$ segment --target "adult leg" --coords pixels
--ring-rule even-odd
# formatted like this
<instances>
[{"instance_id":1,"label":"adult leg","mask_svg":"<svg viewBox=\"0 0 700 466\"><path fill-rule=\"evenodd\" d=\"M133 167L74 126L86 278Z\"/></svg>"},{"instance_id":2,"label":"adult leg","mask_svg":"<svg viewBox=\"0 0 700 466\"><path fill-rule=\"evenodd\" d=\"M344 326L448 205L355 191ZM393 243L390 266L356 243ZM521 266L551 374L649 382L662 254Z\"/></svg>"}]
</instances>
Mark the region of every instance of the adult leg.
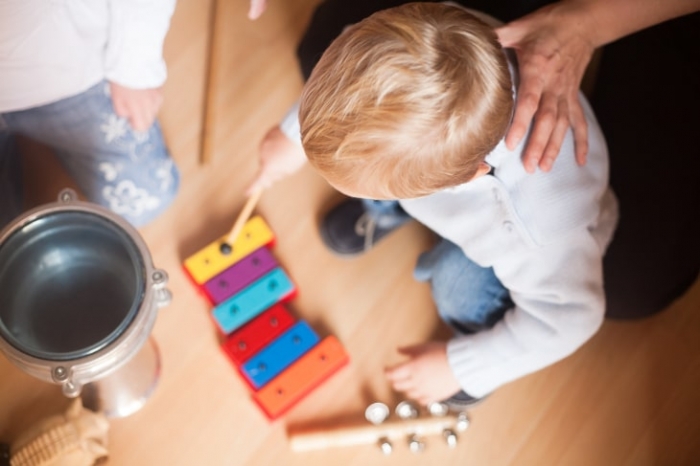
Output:
<instances>
[{"instance_id":1,"label":"adult leg","mask_svg":"<svg viewBox=\"0 0 700 466\"><path fill-rule=\"evenodd\" d=\"M137 227L153 219L169 206L175 196L179 182L179 174L165 146L160 128L156 122L146 133L139 133L132 130L127 121L114 113L106 82L102 82L80 94L51 104L5 115L9 128L48 145L54 149L62 164L89 200L106 207L125 218Z\"/></svg>"},{"instance_id":2,"label":"adult leg","mask_svg":"<svg viewBox=\"0 0 700 466\"><path fill-rule=\"evenodd\" d=\"M21 157L16 142L15 138L9 131L1 128L2 124L2 116L0 116L0 230L21 213L22 207L22 180Z\"/></svg>"},{"instance_id":3,"label":"adult leg","mask_svg":"<svg viewBox=\"0 0 700 466\"><path fill-rule=\"evenodd\" d=\"M621 318L642 317L663 310L694 283L700 270L700 155L696 134L700 123L700 86L696 83L700 70L700 14L694 14L649 29L607 46L604 51L592 99L592 104L608 142L610 153L611 184L620 201L620 219L618 229L604 259L608 317Z\"/></svg>"}]
</instances>

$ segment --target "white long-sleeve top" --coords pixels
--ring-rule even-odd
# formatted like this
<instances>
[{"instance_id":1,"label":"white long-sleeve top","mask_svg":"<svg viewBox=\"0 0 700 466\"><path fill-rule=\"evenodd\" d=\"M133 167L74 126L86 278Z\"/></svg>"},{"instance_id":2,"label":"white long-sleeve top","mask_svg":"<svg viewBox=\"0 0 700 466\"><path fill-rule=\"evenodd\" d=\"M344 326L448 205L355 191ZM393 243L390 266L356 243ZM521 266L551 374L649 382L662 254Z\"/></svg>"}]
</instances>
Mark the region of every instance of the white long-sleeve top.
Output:
<instances>
[{"instance_id":1,"label":"white long-sleeve top","mask_svg":"<svg viewBox=\"0 0 700 466\"><path fill-rule=\"evenodd\" d=\"M484 267L493 267L496 276L509 291L515 306L491 329L474 334L455 337L447 343L448 361L462 388L472 396L481 397L508 382L543 368L570 355L595 333L603 321L605 311L602 266L603 255L612 237L617 221L617 202L608 185L608 152L602 133L585 99L581 96L589 128L589 150L587 164L581 168L575 162L572 132L567 134L551 173L526 174L521 159L526 140L511 152L502 141L485 159L494 169L494 173L422 198L401 201L401 205L408 213L443 237L457 244L471 260Z\"/></svg>"},{"instance_id":2,"label":"white long-sleeve top","mask_svg":"<svg viewBox=\"0 0 700 466\"><path fill-rule=\"evenodd\" d=\"M166 67L162 55L162 48L176 0L0 0L0 112L25 109L53 102L80 93L104 79L135 89L159 87L166 80Z\"/></svg>"}]
</instances>

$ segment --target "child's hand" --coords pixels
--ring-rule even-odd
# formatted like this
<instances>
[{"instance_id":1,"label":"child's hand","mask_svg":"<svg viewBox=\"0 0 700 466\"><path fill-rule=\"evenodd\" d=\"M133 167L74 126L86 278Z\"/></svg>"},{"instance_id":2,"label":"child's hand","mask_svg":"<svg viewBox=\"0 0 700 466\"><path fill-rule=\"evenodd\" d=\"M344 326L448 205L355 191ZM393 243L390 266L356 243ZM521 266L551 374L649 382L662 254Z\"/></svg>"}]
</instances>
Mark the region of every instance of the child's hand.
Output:
<instances>
[{"instance_id":1,"label":"child's hand","mask_svg":"<svg viewBox=\"0 0 700 466\"><path fill-rule=\"evenodd\" d=\"M110 88L111 98L115 112L118 116L127 119L134 130L140 132L144 132L148 130L154 122L163 101L161 88L145 89L133 89L125 87L113 82L109 82Z\"/></svg>"},{"instance_id":2,"label":"child's hand","mask_svg":"<svg viewBox=\"0 0 700 466\"><path fill-rule=\"evenodd\" d=\"M405 393L408 397L417 401L422 405L426 405L432 402L444 400L458 392L461 388L453 374L447 360L446 343L440 342L432 342L398 349L400 353L408 356L409 360L386 370L386 375L395 390Z\"/></svg>"},{"instance_id":3,"label":"child's hand","mask_svg":"<svg viewBox=\"0 0 700 466\"><path fill-rule=\"evenodd\" d=\"M307 159L302 147L292 141L276 126L271 129L265 136L260 145L260 167L254 180L247 190L247 194L249 195L259 189L263 189L267 188L277 181L299 170L305 163Z\"/></svg>"},{"instance_id":4,"label":"child's hand","mask_svg":"<svg viewBox=\"0 0 700 466\"><path fill-rule=\"evenodd\" d=\"M267 5L267 0L250 0L250 8L248 14L249 19L254 20L260 17L266 9Z\"/></svg>"}]
</instances>

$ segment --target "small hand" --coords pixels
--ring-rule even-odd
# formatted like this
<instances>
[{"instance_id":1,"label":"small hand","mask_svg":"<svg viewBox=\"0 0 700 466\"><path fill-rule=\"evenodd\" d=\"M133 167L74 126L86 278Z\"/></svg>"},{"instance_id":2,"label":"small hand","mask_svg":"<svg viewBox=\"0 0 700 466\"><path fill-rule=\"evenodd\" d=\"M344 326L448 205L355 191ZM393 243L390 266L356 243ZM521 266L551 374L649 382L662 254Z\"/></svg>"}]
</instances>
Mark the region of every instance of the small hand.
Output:
<instances>
[{"instance_id":1,"label":"small hand","mask_svg":"<svg viewBox=\"0 0 700 466\"><path fill-rule=\"evenodd\" d=\"M248 196L259 189L266 189L274 183L285 177L290 175L298 170L305 164L307 159L302 147L292 141L281 131L279 127L273 127L265 136L260 145L260 166L257 175L247 190Z\"/></svg>"},{"instance_id":2,"label":"small hand","mask_svg":"<svg viewBox=\"0 0 700 466\"><path fill-rule=\"evenodd\" d=\"M267 0L250 0L250 8L248 14L249 19L254 20L260 17L267 8Z\"/></svg>"},{"instance_id":3,"label":"small hand","mask_svg":"<svg viewBox=\"0 0 700 466\"><path fill-rule=\"evenodd\" d=\"M460 389L460 385L454 376L447 360L446 343L440 342L431 342L409 347L399 348L398 352L410 358L404 362L387 369L385 374L395 390L405 393L408 397L417 401L422 405L426 405L432 402L443 400L457 393Z\"/></svg>"},{"instance_id":4,"label":"small hand","mask_svg":"<svg viewBox=\"0 0 700 466\"><path fill-rule=\"evenodd\" d=\"M113 82L109 82L112 103L116 114L121 117L127 119L134 130L140 132L145 132L151 127L163 102L163 98L161 88L145 89L133 89L125 87Z\"/></svg>"},{"instance_id":5,"label":"small hand","mask_svg":"<svg viewBox=\"0 0 700 466\"><path fill-rule=\"evenodd\" d=\"M584 72L594 50L593 46L580 22L564 21L560 10L567 7L563 4L555 4L540 9L529 15L498 28L496 32L502 45L515 49L519 61L520 81L514 119L506 137L506 145L512 150L520 142L534 116L533 129L525 151L523 163L528 172L534 172L538 165L544 171L551 169L560 149L569 126L573 129L577 162L583 166L588 151L587 124L577 95Z\"/></svg>"}]
</instances>

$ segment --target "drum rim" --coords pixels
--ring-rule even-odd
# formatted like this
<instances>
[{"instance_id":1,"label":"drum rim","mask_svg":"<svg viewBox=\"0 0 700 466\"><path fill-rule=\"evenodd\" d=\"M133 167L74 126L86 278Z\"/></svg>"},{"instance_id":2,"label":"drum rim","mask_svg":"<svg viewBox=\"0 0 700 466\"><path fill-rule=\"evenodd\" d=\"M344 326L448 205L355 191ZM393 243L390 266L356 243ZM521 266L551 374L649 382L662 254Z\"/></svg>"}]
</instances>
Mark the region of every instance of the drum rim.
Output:
<instances>
[{"instance_id":1,"label":"drum rim","mask_svg":"<svg viewBox=\"0 0 700 466\"><path fill-rule=\"evenodd\" d=\"M124 219L106 208L92 203L80 201L72 190L63 190L57 202L39 206L23 214L0 231L0 244L4 243L15 231L46 215L68 211L80 211L100 216L117 225L132 240L141 256L145 268L144 281L144 291L140 307L131 321L115 339L99 350L91 354L73 359L61 360L53 360L38 358L19 350L6 341L4 337L0 337L0 350L9 360L29 374L46 381L64 384L68 383L80 385L100 378L118 369L135 355L147 340L154 325L158 306L155 296L156 275L168 275L154 267L149 249L138 231Z\"/></svg>"},{"instance_id":2,"label":"drum rim","mask_svg":"<svg viewBox=\"0 0 700 466\"><path fill-rule=\"evenodd\" d=\"M62 215L75 213L89 217L100 223L100 227L110 228L119 236L119 240L128 251L138 283L130 308L118 325L105 336L93 343L79 350L75 349L70 351L60 352L55 352L33 348L29 345L24 343L14 335L0 318L0 337L5 339L8 343L24 354L35 357L40 360L55 361L69 361L93 354L106 347L120 335L127 330L142 306L145 293L147 271L140 251L130 235L121 227L102 215L80 209L73 209L69 208L42 214L33 218L31 222L25 223L21 228L17 228L12 231L0 241L0 251L6 246L5 242L9 241L16 235L21 234L23 229L45 219Z\"/></svg>"}]
</instances>

